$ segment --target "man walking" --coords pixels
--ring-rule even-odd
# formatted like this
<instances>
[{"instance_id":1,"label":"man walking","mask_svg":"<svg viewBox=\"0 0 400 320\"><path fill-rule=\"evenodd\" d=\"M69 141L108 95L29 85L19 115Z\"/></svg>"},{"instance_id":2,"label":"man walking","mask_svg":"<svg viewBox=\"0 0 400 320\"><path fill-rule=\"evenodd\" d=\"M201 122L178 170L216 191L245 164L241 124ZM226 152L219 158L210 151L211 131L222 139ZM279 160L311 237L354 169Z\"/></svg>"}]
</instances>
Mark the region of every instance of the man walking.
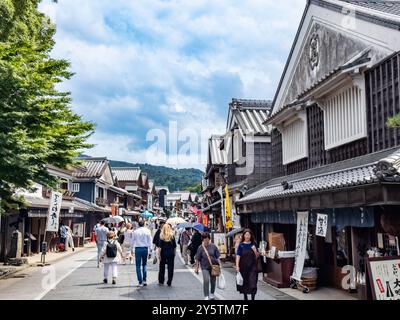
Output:
<instances>
[{"instance_id":1,"label":"man walking","mask_svg":"<svg viewBox=\"0 0 400 320\"><path fill-rule=\"evenodd\" d=\"M147 286L147 261L150 257L151 253L151 248L152 244L151 233L148 228L144 227L145 223L141 220L139 223L139 228L134 231L132 239L132 251L134 250L135 254L136 270L139 287ZM143 271L141 268L142 265Z\"/></svg>"},{"instance_id":2,"label":"man walking","mask_svg":"<svg viewBox=\"0 0 400 320\"><path fill-rule=\"evenodd\" d=\"M100 227L96 228L95 233L96 242L98 251L97 260L97 266L99 269L100 265L100 259L102 250L104 246L104 244L107 240L107 234L109 231L110 230L106 227L105 226L105 222L103 221L100 222Z\"/></svg>"},{"instance_id":3,"label":"man walking","mask_svg":"<svg viewBox=\"0 0 400 320\"><path fill-rule=\"evenodd\" d=\"M68 246L67 240L68 232L66 227L63 222L62 224L61 222L59 231L60 237L60 244L61 242L64 246L64 247L62 251L67 251L67 244Z\"/></svg>"},{"instance_id":4,"label":"man walking","mask_svg":"<svg viewBox=\"0 0 400 320\"><path fill-rule=\"evenodd\" d=\"M189 253L188 247L191 237L191 235L190 228L186 228L184 232L182 233L181 238L182 251L182 255L184 259L185 265L188 265L189 263L189 257L190 251Z\"/></svg>"}]
</instances>

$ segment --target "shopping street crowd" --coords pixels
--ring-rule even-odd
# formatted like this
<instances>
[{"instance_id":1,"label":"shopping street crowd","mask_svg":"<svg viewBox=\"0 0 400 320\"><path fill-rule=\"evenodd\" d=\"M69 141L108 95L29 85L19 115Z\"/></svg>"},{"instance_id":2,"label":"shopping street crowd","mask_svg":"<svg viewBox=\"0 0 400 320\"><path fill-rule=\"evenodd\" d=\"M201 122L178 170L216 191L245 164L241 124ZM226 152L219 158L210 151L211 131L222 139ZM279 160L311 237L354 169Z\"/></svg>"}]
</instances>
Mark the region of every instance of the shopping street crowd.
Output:
<instances>
[{"instance_id":1,"label":"shopping street crowd","mask_svg":"<svg viewBox=\"0 0 400 320\"><path fill-rule=\"evenodd\" d=\"M130 223L122 222L116 225L110 224L106 225L105 221L100 221L95 227L95 238L98 250L97 261L98 268L104 266L104 283L108 284L109 274L111 268L111 281L115 286L118 276L118 264L136 264L137 287L147 287L147 263L159 264L158 285L172 287L174 275L174 263L178 247L186 265L194 269L197 274L201 273L203 277L203 291L205 300L214 300L217 284L220 289L225 289L225 279L221 270L221 255L216 245L212 243L210 234L189 228L180 228L161 220L156 223L147 223L143 220ZM253 234L251 230L245 230L236 246L236 269L237 273L236 282L237 289L247 301L250 296L254 301L257 291L258 275L259 271L257 262L260 257ZM167 278L165 274L167 268Z\"/></svg>"}]
</instances>

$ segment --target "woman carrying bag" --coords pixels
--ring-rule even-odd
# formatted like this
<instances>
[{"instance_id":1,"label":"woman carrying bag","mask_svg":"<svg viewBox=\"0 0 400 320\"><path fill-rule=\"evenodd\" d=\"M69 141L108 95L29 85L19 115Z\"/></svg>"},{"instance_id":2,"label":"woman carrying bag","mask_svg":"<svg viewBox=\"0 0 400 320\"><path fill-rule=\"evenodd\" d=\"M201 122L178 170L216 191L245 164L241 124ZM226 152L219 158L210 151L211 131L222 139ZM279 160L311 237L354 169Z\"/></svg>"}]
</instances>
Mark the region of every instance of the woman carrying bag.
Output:
<instances>
[{"instance_id":1,"label":"woman carrying bag","mask_svg":"<svg viewBox=\"0 0 400 320\"><path fill-rule=\"evenodd\" d=\"M258 262L259 254L256 247L255 242L254 236L251 230L246 229L243 234L241 242L237 249L236 260L236 269L237 273L241 275L243 283L242 285L238 285L238 291L244 295L244 300L248 300L248 295L250 294L253 301L257 293L258 273Z\"/></svg>"},{"instance_id":2,"label":"woman carrying bag","mask_svg":"<svg viewBox=\"0 0 400 320\"><path fill-rule=\"evenodd\" d=\"M218 249L215 245L211 243L211 239L210 234L206 233L202 235L202 245L198 248L196 256L196 264L195 271L197 275L199 272L199 267L201 266L203 278L203 289L205 300L214 300L215 298L216 281L221 272L220 267L221 264L219 259L220 257L220 253ZM210 284L211 286L211 294L210 291Z\"/></svg>"},{"instance_id":3,"label":"woman carrying bag","mask_svg":"<svg viewBox=\"0 0 400 320\"><path fill-rule=\"evenodd\" d=\"M165 266L168 265L168 276L167 285L171 288L173 278L174 270L174 263L176 252L176 243L173 230L170 224L166 224L161 228L160 239L158 244L160 260L159 273L158 281L159 279L159 285L164 285L165 277Z\"/></svg>"}]
</instances>

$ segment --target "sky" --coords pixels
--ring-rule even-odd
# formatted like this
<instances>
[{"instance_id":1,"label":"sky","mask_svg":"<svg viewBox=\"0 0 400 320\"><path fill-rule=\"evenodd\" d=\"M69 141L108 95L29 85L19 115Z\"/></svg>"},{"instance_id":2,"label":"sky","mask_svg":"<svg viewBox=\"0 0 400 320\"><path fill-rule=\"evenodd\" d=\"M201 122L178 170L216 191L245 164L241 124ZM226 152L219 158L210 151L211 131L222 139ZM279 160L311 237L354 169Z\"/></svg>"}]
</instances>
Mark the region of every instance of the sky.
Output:
<instances>
[{"instance_id":1,"label":"sky","mask_svg":"<svg viewBox=\"0 0 400 320\"><path fill-rule=\"evenodd\" d=\"M43 0L39 7L41 11L49 15L57 26L56 44L52 54L55 58L68 59L75 76L61 85L59 89L71 92L73 100L71 107L86 120L96 123L96 132L89 140L96 146L85 154L130 162L147 163L179 168L192 167L204 170L207 159L207 140L211 134L221 134L225 132L229 102L234 98L272 100L294 39L305 6L306 0L248 0L244 1L224 0L112 0L58 0L57 5L50 0Z\"/></svg>"}]
</instances>

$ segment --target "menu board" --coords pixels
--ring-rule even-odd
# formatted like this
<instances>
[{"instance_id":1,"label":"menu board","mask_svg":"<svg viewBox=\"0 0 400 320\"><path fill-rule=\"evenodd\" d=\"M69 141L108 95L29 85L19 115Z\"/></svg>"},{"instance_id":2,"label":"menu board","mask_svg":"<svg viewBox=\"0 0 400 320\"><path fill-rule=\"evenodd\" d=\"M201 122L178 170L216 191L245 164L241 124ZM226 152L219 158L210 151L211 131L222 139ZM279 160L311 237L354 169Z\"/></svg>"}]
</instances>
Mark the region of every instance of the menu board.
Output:
<instances>
[{"instance_id":1,"label":"menu board","mask_svg":"<svg viewBox=\"0 0 400 320\"><path fill-rule=\"evenodd\" d=\"M372 258L368 259L368 270L369 278L372 294L374 300L400 300L400 257L386 257L384 258Z\"/></svg>"}]
</instances>

